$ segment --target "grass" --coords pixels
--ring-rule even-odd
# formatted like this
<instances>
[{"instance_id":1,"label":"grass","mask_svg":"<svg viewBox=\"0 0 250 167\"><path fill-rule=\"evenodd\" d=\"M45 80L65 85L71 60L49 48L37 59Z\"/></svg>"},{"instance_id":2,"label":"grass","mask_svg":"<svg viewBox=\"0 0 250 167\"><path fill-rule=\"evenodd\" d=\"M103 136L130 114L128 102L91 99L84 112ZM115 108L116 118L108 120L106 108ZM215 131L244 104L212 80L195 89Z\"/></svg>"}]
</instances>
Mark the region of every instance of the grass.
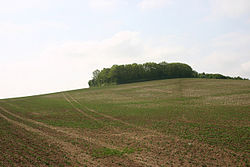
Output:
<instances>
[{"instance_id":1,"label":"grass","mask_svg":"<svg viewBox=\"0 0 250 167\"><path fill-rule=\"evenodd\" d=\"M210 99L218 96L219 92L227 92L227 94L231 94L239 96L242 94L246 94L250 88L249 81L232 81L204 80L198 80L192 85L189 84L189 80L178 80L166 81L166 80L158 82L174 83L177 85L170 88L171 94L161 93L149 89L153 88L159 90L164 90L164 87L158 88L158 85L153 85L158 81L144 83L144 86L140 86L137 90L127 91L130 85L123 85L124 90L119 90L112 94L109 89L113 88L99 89L86 91L87 96L81 97L81 102L90 107L101 112L109 114L121 118L125 121L130 121L131 123L150 128L155 128L160 131L164 131L168 133L191 139L199 139L204 140L210 144L212 143L211 136L213 136L214 144L226 146L231 148L232 143L241 147L235 147L235 149L239 149L243 151L247 151L247 137L249 137L250 131L249 126L250 94L240 101L243 103L249 103L247 104L237 104L239 101L233 99L230 104L222 104L226 100L228 95L222 93L220 100L216 99L211 101ZM185 90L197 92L200 88L200 94L185 94ZM182 87L178 89L178 82L182 81ZM223 89L224 84L231 89ZM89 96L95 97L93 101ZM224 143L223 140L228 141L228 144ZM96 94L97 91L102 93ZM233 140L229 142L230 138ZM187 131L189 132L187 137ZM147 91L148 89L152 92ZM230 88L230 83L232 84ZM156 125L161 124L161 126Z\"/></svg>"},{"instance_id":2,"label":"grass","mask_svg":"<svg viewBox=\"0 0 250 167\"><path fill-rule=\"evenodd\" d=\"M45 128L33 123L16 118L0 109L0 113L11 119L49 134L59 140L70 143L92 157L97 158L101 163L109 167L114 156L118 164L129 166L135 166L135 159L127 156L129 154L137 156L150 166L157 165L167 166L173 164L185 165L189 164L193 165L222 166L245 166L249 165L250 111L250 81L221 80L207 79L171 79L167 80L152 81L120 85L114 85L109 87L85 89L59 93L13 99L0 100L0 106L17 115L57 128L61 131L67 131L69 135L64 136L53 129ZM42 161L45 165L51 164L52 158L42 154L39 159L28 162L29 156L36 155L33 150L33 144L45 143L45 140L34 141L38 138L32 135L30 143L25 143L15 136L15 126L2 118L0 137L12 142L11 149L16 144L21 143L23 147L18 148L20 153L14 154L7 150L0 155L0 159L10 159L0 163L16 166L14 160L20 158L23 148L27 153L24 163L31 163L36 164ZM73 165L80 166L77 158L72 157L68 161ZM99 166L90 160L86 158L87 166ZM84 141L78 135L87 136ZM70 100L71 104L65 99L64 95ZM43 151L36 150L40 156ZM140 148L140 151L133 149L128 148ZM31 132L24 132L29 136ZM1 148L5 143L0 143ZM119 148L114 150L112 146ZM59 150L66 153L64 149Z\"/></svg>"},{"instance_id":3,"label":"grass","mask_svg":"<svg viewBox=\"0 0 250 167\"><path fill-rule=\"evenodd\" d=\"M128 147L124 148L122 151L115 149L107 148L103 147L105 148L100 148L93 151L92 156L98 158L103 158L111 156L123 156L125 154L130 154L135 152L135 150L130 148L126 148Z\"/></svg>"}]
</instances>

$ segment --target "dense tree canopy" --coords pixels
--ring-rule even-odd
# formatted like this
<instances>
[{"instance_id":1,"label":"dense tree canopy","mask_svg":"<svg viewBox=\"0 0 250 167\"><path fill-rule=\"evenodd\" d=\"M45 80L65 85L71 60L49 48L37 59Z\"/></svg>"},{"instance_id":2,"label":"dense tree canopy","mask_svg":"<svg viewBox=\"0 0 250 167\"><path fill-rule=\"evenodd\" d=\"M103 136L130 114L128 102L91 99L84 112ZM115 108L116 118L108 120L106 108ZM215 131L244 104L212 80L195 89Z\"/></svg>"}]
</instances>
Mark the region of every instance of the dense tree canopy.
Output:
<instances>
[{"instance_id":1,"label":"dense tree canopy","mask_svg":"<svg viewBox=\"0 0 250 167\"><path fill-rule=\"evenodd\" d=\"M191 67L189 65L180 63L169 63L163 62L158 64L156 63L149 62L149 63L142 64L138 64L134 63L135 64L119 65L114 65L110 68L105 68L101 71L97 70L93 72L93 79L89 81L89 85L90 87L95 86L101 86L113 84L119 84L135 82L153 80L161 79L174 78L188 78L193 77L193 71Z\"/></svg>"},{"instance_id":2,"label":"dense tree canopy","mask_svg":"<svg viewBox=\"0 0 250 167\"><path fill-rule=\"evenodd\" d=\"M114 65L110 68L104 68L102 71L96 70L93 73L93 79L89 81L89 85L90 87L110 85L115 84L119 84L135 82L154 80L162 79L179 78L203 78L226 79L243 79L239 77L235 78L230 77L221 75L222 74L210 74L200 73L200 74L193 70L189 65L181 63L170 63L162 62L158 64L151 62L147 62L149 63L139 64L135 64L137 63L132 64L122 65Z\"/></svg>"}]
</instances>

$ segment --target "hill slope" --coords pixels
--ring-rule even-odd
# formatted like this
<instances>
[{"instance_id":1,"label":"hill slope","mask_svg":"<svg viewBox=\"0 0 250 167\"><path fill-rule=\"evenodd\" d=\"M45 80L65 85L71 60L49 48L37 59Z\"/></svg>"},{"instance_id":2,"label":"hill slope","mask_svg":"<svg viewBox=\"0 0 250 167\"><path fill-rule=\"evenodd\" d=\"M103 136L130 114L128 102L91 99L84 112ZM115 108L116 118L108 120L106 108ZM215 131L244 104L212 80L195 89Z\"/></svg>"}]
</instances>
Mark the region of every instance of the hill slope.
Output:
<instances>
[{"instance_id":1,"label":"hill slope","mask_svg":"<svg viewBox=\"0 0 250 167\"><path fill-rule=\"evenodd\" d=\"M166 166L172 165L187 166L200 166L204 165L211 166L247 166L249 161L249 150L248 146L250 134L250 81L199 79L172 79L120 85L110 87L86 89L45 95L12 99L0 100L0 166L26 166L30 165L75 166Z\"/></svg>"}]
</instances>

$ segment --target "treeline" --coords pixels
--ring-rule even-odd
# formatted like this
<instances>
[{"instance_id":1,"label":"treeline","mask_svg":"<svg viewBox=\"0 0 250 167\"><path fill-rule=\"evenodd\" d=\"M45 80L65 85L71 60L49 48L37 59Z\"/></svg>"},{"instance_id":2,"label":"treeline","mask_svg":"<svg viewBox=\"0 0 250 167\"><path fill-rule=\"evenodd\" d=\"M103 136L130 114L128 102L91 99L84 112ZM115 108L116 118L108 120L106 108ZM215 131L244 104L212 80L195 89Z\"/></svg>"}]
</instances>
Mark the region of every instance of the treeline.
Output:
<instances>
[{"instance_id":1,"label":"treeline","mask_svg":"<svg viewBox=\"0 0 250 167\"><path fill-rule=\"evenodd\" d=\"M235 77L225 76L221 74L210 74L206 73L202 72L204 73L197 73L195 74L196 78L201 78L216 79L226 79L241 80L249 80L246 78L242 78L238 76L239 77Z\"/></svg>"},{"instance_id":2,"label":"treeline","mask_svg":"<svg viewBox=\"0 0 250 167\"><path fill-rule=\"evenodd\" d=\"M139 64L133 63L135 64L119 65L114 65L110 68L104 68L102 71L96 70L93 73L93 79L88 82L89 86L92 87L96 87L115 84L120 84L136 82L154 80L164 79L179 78L203 78L226 79L243 79L239 77L235 78L230 77L221 75L222 74L212 74L198 73L192 69L189 65L181 63L169 63L163 62L156 64L158 63L148 62L150 63Z\"/></svg>"}]
</instances>

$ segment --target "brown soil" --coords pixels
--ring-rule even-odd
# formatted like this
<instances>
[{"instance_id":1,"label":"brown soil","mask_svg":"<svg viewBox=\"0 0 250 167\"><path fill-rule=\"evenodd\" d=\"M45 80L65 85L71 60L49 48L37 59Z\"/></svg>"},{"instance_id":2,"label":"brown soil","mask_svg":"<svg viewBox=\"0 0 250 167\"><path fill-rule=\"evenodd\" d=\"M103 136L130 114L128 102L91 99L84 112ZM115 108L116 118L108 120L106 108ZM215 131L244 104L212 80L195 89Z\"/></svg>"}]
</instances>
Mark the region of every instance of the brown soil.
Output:
<instances>
[{"instance_id":1,"label":"brown soil","mask_svg":"<svg viewBox=\"0 0 250 167\"><path fill-rule=\"evenodd\" d=\"M4 113L0 113L0 117L4 119L15 126L22 128L29 132L45 137L48 143L59 146L71 159L72 165L77 166L81 166L85 165L92 166L168 166L201 166L205 165L210 166L244 166L242 159L238 160L234 157L236 153L229 150L223 149L205 144L195 141L180 139L174 136L169 136L157 131L143 127L140 127L111 116L94 110L82 105L81 103L69 94L63 94L63 96L75 110L94 121L100 121L104 118L108 120L118 122L128 127L127 128L117 127L105 127L96 130L65 128L51 126L44 123L20 116L0 106L0 110ZM99 158L96 158L90 155L92 150L104 147L121 151L126 147L135 149L135 152L130 154L126 154L120 157L118 156L111 156ZM90 112L101 117L101 118L93 116L84 111ZM37 125L33 127L25 121ZM72 141L77 141L77 144L72 144ZM184 116L183 114L183 120L188 121ZM76 106L74 103L78 104L81 108ZM83 143L89 144L86 147ZM15 120L19 119L23 121L23 122ZM17 118L16 119L11 118L9 116Z\"/></svg>"}]
</instances>

